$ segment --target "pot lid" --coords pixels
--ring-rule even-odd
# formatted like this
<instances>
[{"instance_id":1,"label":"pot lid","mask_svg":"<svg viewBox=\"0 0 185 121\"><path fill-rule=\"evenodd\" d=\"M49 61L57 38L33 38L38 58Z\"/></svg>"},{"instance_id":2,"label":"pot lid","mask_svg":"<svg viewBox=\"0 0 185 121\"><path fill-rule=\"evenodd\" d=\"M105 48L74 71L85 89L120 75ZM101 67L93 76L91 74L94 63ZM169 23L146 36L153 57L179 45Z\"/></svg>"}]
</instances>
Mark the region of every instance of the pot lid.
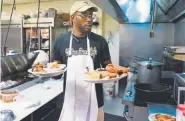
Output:
<instances>
[{"instance_id":1,"label":"pot lid","mask_svg":"<svg viewBox=\"0 0 185 121\"><path fill-rule=\"evenodd\" d=\"M151 65L154 66L161 66L162 64L162 63L155 61L141 61L137 63L143 66Z\"/></svg>"}]
</instances>

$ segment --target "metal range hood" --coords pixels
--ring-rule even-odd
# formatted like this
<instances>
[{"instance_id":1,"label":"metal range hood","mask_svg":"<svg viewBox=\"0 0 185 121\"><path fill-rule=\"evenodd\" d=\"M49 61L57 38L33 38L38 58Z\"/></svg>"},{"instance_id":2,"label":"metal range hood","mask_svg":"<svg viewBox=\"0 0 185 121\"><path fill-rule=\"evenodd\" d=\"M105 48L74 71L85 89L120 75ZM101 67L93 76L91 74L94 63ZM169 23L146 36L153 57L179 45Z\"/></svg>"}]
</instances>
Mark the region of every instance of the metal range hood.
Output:
<instances>
[{"instance_id":1,"label":"metal range hood","mask_svg":"<svg viewBox=\"0 0 185 121\"><path fill-rule=\"evenodd\" d=\"M111 16L120 23L150 23L153 15L153 22L157 23L174 22L176 21L183 16L185 16L185 0L91 0L91 1L103 10L103 11Z\"/></svg>"}]
</instances>

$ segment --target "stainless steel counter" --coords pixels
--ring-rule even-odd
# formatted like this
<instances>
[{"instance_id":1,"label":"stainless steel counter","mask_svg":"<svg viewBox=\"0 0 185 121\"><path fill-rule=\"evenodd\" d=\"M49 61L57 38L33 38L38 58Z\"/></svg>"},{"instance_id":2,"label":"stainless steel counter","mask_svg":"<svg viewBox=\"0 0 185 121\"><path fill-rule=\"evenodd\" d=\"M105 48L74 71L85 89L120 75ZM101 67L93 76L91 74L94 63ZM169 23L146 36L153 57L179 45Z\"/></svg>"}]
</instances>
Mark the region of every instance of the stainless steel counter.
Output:
<instances>
[{"instance_id":1,"label":"stainless steel counter","mask_svg":"<svg viewBox=\"0 0 185 121\"><path fill-rule=\"evenodd\" d=\"M130 78L128 78L128 82L126 87L124 95L122 99L122 102L125 106L124 112L123 114L125 118L129 121L148 121L148 108L146 107L136 106L134 105L135 91L134 86L136 82L137 76L137 74L130 73Z\"/></svg>"},{"instance_id":2,"label":"stainless steel counter","mask_svg":"<svg viewBox=\"0 0 185 121\"><path fill-rule=\"evenodd\" d=\"M185 103L185 73L174 73L174 92L173 90L175 100L179 103Z\"/></svg>"}]
</instances>

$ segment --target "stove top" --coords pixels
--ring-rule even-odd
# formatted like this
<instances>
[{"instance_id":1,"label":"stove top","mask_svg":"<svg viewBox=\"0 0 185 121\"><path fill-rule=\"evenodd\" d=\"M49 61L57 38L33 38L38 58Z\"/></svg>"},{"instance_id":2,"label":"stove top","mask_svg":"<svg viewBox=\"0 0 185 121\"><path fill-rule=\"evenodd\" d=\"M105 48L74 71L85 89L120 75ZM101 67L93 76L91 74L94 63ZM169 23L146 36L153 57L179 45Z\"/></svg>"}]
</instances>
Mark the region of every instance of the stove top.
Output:
<instances>
[{"instance_id":1,"label":"stove top","mask_svg":"<svg viewBox=\"0 0 185 121\"><path fill-rule=\"evenodd\" d=\"M176 101L174 99L172 95L170 98L165 101L162 102L147 102L143 100L141 100L137 98L135 98L134 103L135 106L147 107L147 104L149 103L162 104L176 105L177 105Z\"/></svg>"},{"instance_id":2,"label":"stove top","mask_svg":"<svg viewBox=\"0 0 185 121\"><path fill-rule=\"evenodd\" d=\"M3 78L2 79L1 83L0 84L0 88L1 90L10 89L12 88L20 85L33 80L36 78L39 78L27 72L19 72L21 73L17 73L7 77Z\"/></svg>"},{"instance_id":3,"label":"stove top","mask_svg":"<svg viewBox=\"0 0 185 121\"><path fill-rule=\"evenodd\" d=\"M127 85L125 93L123 97L123 102L133 102L135 106L146 107L147 107L147 103L150 103L163 104L176 105L176 102L172 95L172 91L170 92L169 92L171 96L167 99L165 100L167 101L159 102L148 102L144 100L142 100L136 97L135 87L134 89L135 82L129 82Z\"/></svg>"}]
</instances>

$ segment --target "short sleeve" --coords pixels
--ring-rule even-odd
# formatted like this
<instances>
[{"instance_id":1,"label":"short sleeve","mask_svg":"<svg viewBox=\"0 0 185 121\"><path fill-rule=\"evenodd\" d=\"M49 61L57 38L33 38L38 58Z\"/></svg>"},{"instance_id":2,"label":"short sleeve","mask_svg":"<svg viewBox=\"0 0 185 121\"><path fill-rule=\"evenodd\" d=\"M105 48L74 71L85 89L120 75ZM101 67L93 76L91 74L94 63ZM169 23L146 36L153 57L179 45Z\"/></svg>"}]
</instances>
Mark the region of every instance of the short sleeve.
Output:
<instances>
[{"instance_id":1,"label":"short sleeve","mask_svg":"<svg viewBox=\"0 0 185 121\"><path fill-rule=\"evenodd\" d=\"M62 47L60 43L62 41L61 38L57 38L59 39L56 39L53 47L53 56L52 60L54 61L54 60L58 61L63 62L63 58L61 52Z\"/></svg>"},{"instance_id":2,"label":"short sleeve","mask_svg":"<svg viewBox=\"0 0 185 121\"><path fill-rule=\"evenodd\" d=\"M111 62L110 52L109 51L109 47L107 41L106 42L105 38L103 38L101 48L101 63L104 68L106 65L105 63L107 62Z\"/></svg>"}]
</instances>

